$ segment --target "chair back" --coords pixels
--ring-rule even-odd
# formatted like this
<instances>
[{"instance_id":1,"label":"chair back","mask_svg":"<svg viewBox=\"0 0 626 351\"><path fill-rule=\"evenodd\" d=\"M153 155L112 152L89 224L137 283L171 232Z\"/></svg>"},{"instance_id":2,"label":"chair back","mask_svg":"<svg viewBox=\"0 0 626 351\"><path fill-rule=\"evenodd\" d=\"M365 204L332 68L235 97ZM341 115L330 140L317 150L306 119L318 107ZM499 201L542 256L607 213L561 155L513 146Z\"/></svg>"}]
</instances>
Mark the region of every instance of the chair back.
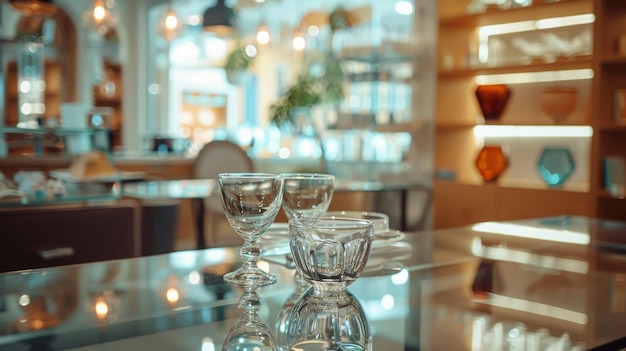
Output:
<instances>
[{"instance_id":1,"label":"chair back","mask_svg":"<svg viewBox=\"0 0 626 351\"><path fill-rule=\"evenodd\" d=\"M217 179L219 174L228 172L232 173L237 172L254 172L254 165L252 160L240 146L232 142L224 140L214 140L204 145L197 155L194 166L193 173L195 178L200 179ZM219 199L208 199L204 202L211 211L219 212L223 211L221 203Z\"/></svg>"}]
</instances>

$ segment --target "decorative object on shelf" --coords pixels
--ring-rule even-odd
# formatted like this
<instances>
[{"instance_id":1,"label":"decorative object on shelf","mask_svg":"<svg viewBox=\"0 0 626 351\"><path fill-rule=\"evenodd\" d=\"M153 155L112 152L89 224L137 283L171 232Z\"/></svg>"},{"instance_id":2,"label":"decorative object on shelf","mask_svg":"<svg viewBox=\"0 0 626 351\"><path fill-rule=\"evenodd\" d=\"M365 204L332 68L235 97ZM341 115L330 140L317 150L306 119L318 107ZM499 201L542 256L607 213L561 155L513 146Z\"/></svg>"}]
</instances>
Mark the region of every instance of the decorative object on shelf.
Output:
<instances>
[{"instance_id":1,"label":"decorative object on shelf","mask_svg":"<svg viewBox=\"0 0 626 351\"><path fill-rule=\"evenodd\" d=\"M482 300L489 298L494 291L494 278L495 262L491 260L484 259L480 261L480 262L473 280L471 288L473 293L474 298Z\"/></svg>"},{"instance_id":2,"label":"decorative object on shelf","mask_svg":"<svg viewBox=\"0 0 626 351\"><path fill-rule=\"evenodd\" d=\"M614 112L613 116L615 121L621 123L626 123L626 89L617 89L614 94Z\"/></svg>"},{"instance_id":3,"label":"decorative object on shelf","mask_svg":"<svg viewBox=\"0 0 626 351\"><path fill-rule=\"evenodd\" d=\"M503 84L493 84L491 85L478 85L475 92L478 103L485 120L499 120L506 106L511 95L511 92L508 86Z\"/></svg>"},{"instance_id":4,"label":"decorative object on shelf","mask_svg":"<svg viewBox=\"0 0 626 351\"><path fill-rule=\"evenodd\" d=\"M572 174L575 170L575 163L574 158L570 150L565 147L547 147L542 150L537 166L537 168L540 175L549 187L561 187Z\"/></svg>"},{"instance_id":5,"label":"decorative object on shelf","mask_svg":"<svg viewBox=\"0 0 626 351\"><path fill-rule=\"evenodd\" d=\"M500 145L485 145L480 151L475 161L475 164L484 181L489 182L494 182L501 176L508 166L508 160Z\"/></svg>"},{"instance_id":6,"label":"decorative object on shelf","mask_svg":"<svg viewBox=\"0 0 626 351\"><path fill-rule=\"evenodd\" d=\"M542 109L550 118L553 123L559 123L566 119L576 108L578 95L578 91L575 87L555 86L547 87L541 91L540 101Z\"/></svg>"},{"instance_id":7,"label":"decorative object on shelf","mask_svg":"<svg viewBox=\"0 0 626 351\"><path fill-rule=\"evenodd\" d=\"M606 156L604 160L605 188L612 196L617 197L625 197L625 190L626 182L625 178L626 170L626 162L624 158L619 156Z\"/></svg>"}]
</instances>

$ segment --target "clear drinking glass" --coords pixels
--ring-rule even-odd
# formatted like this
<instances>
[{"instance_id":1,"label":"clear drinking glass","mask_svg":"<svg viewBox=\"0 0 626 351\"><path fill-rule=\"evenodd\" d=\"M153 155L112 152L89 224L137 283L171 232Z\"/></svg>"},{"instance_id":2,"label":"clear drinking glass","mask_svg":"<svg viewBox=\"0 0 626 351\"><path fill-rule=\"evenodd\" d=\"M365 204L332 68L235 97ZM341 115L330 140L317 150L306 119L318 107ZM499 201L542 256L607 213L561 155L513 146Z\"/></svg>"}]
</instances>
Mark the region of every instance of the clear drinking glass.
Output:
<instances>
[{"instance_id":1,"label":"clear drinking glass","mask_svg":"<svg viewBox=\"0 0 626 351\"><path fill-rule=\"evenodd\" d=\"M269 227L273 223L282 203L283 187L283 177L278 174L256 173L223 173L218 175L221 199L227 220L236 232L243 238L244 242L240 249L240 254L243 260L242 266L238 269L223 276L224 280L231 284L247 287L258 287L276 283L276 276L266 272L255 265L261 254L261 249L258 243L258 239Z\"/></svg>"},{"instance_id":2,"label":"clear drinking glass","mask_svg":"<svg viewBox=\"0 0 626 351\"><path fill-rule=\"evenodd\" d=\"M305 173L283 173L284 187L282 207L286 215L289 220L296 218L302 220L314 222L326 212L331 202L334 190L334 176L329 174Z\"/></svg>"},{"instance_id":3,"label":"clear drinking glass","mask_svg":"<svg viewBox=\"0 0 626 351\"><path fill-rule=\"evenodd\" d=\"M302 278L312 284L314 289L320 292L338 290L344 290L360 276L369 258L374 232L374 226L371 221L358 219L330 217L321 217L315 223L308 225L297 219L289 220L289 228L290 248L295 266Z\"/></svg>"}]
</instances>

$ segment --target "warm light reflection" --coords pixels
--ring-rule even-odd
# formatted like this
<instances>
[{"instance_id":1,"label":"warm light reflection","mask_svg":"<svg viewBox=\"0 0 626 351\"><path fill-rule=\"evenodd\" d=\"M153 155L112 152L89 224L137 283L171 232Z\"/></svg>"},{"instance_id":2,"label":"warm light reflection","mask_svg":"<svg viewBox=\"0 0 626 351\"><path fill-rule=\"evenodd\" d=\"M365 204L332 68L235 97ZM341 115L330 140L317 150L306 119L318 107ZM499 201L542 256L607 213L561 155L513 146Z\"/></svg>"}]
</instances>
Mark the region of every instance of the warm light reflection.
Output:
<instances>
[{"instance_id":1,"label":"warm light reflection","mask_svg":"<svg viewBox=\"0 0 626 351\"><path fill-rule=\"evenodd\" d=\"M174 31L178 26L178 19L173 9L169 8L166 13L165 22L164 20L166 30L170 31Z\"/></svg>"},{"instance_id":2,"label":"warm light reflection","mask_svg":"<svg viewBox=\"0 0 626 351\"><path fill-rule=\"evenodd\" d=\"M98 299L95 304L94 306L94 310L97 318L101 320L106 319L108 315L109 311L109 307L107 303L104 301L100 299Z\"/></svg>"},{"instance_id":3,"label":"warm light reflection","mask_svg":"<svg viewBox=\"0 0 626 351\"><path fill-rule=\"evenodd\" d=\"M390 310L394 307L395 303L395 300L393 296L389 294L385 294L381 299L381 305L384 310Z\"/></svg>"},{"instance_id":4,"label":"warm light reflection","mask_svg":"<svg viewBox=\"0 0 626 351\"><path fill-rule=\"evenodd\" d=\"M270 42L271 38L269 30L267 26L263 24L261 24L258 28L256 36L257 43L260 45L266 45Z\"/></svg>"},{"instance_id":5,"label":"warm light reflection","mask_svg":"<svg viewBox=\"0 0 626 351\"><path fill-rule=\"evenodd\" d=\"M261 260L257 262L257 267L266 272L269 273L270 269L270 265L269 262Z\"/></svg>"},{"instance_id":6,"label":"warm light reflection","mask_svg":"<svg viewBox=\"0 0 626 351\"><path fill-rule=\"evenodd\" d=\"M511 223L483 222L472 226L473 231L512 236L523 238L542 240L581 245L588 245L590 241L589 233L585 233L562 229L541 228Z\"/></svg>"},{"instance_id":7,"label":"warm light reflection","mask_svg":"<svg viewBox=\"0 0 626 351\"><path fill-rule=\"evenodd\" d=\"M481 257L499 261L512 262L539 267L582 274L586 274L589 269L588 262L581 260L571 259L545 255L534 254L527 251L500 246L495 247L482 245L480 238L476 237L472 243L472 254Z\"/></svg>"},{"instance_id":8,"label":"warm light reflection","mask_svg":"<svg viewBox=\"0 0 626 351\"><path fill-rule=\"evenodd\" d=\"M493 84L520 84L529 83L552 82L578 80L592 79L594 75L593 69L576 69L574 70L565 70L538 72L516 73L485 75L476 76L475 79L476 84L480 85Z\"/></svg>"},{"instance_id":9,"label":"warm light reflection","mask_svg":"<svg viewBox=\"0 0 626 351\"><path fill-rule=\"evenodd\" d=\"M473 128L474 135L476 139L488 137L504 138L521 137L587 137L591 137L593 134L593 129L588 126L523 126L501 125L478 125Z\"/></svg>"},{"instance_id":10,"label":"warm light reflection","mask_svg":"<svg viewBox=\"0 0 626 351\"><path fill-rule=\"evenodd\" d=\"M494 35L499 35L546 29L556 28L587 24L592 24L595 20L595 14L581 14L579 15L567 16L517 22L513 22L502 24L484 26L479 28L479 37L483 38Z\"/></svg>"},{"instance_id":11,"label":"warm light reflection","mask_svg":"<svg viewBox=\"0 0 626 351\"><path fill-rule=\"evenodd\" d=\"M495 294L491 293L489 299L483 300L475 300L476 303L486 304L491 306L504 308L549 317L582 325L586 325L588 321L588 317L587 314L537 302L505 296Z\"/></svg>"},{"instance_id":12,"label":"warm light reflection","mask_svg":"<svg viewBox=\"0 0 626 351\"><path fill-rule=\"evenodd\" d=\"M391 280L394 285L402 285L407 283L409 276L409 274L407 270L403 268L399 272L394 274L391 276Z\"/></svg>"},{"instance_id":13,"label":"warm light reflection","mask_svg":"<svg viewBox=\"0 0 626 351\"><path fill-rule=\"evenodd\" d=\"M94 21L99 24L103 22L107 14L106 11L104 4L104 0L95 0L92 12Z\"/></svg>"},{"instance_id":14,"label":"warm light reflection","mask_svg":"<svg viewBox=\"0 0 626 351\"><path fill-rule=\"evenodd\" d=\"M175 304L179 301L180 297L180 293L179 293L178 289L174 288L168 288L166 292L166 299L171 305Z\"/></svg>"},{"instance_id":15,"label":"warm light reflection","mask_svg":"<svg viewBox=\"0 0 626 351\"><path fill-rule=\"evenodd\" d=\"M213 339L209 337L206 337L202 339L201 351L215 351L215 345Z\"/></svg>"},{"instance_id":16,"label":"warm light reflection","mask_svg":"<svg viewBox=\"0 0 626 351\"><path fill-rule=\"evenodd\" d=\"M303 51L306 47L306 41L302 33L299 30L294 33L294 36L292 40L292 46L294 50L299 51Z\"/></svg>"}]
</instances>

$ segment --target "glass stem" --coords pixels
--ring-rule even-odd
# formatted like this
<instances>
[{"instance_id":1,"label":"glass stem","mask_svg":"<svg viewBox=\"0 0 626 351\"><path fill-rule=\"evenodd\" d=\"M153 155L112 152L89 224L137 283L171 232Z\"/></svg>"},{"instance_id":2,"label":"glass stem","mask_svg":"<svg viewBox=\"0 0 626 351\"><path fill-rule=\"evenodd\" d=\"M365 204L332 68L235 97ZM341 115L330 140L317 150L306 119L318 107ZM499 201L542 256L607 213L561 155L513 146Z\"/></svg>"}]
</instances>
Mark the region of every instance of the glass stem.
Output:
<instances>
[{"instance_id":1,"label":"glass stem","mask_svg":"<svg viewBox=\"0 0 626 351\"><path fill-rule=\"evenodd\" d=\"M240 249L240 255L244 261L243 264L246 268L251 269L256 269L256 263L260 257L261 253L261 249L256 240L246 240Z\"/></svg>"}]
</instances>

